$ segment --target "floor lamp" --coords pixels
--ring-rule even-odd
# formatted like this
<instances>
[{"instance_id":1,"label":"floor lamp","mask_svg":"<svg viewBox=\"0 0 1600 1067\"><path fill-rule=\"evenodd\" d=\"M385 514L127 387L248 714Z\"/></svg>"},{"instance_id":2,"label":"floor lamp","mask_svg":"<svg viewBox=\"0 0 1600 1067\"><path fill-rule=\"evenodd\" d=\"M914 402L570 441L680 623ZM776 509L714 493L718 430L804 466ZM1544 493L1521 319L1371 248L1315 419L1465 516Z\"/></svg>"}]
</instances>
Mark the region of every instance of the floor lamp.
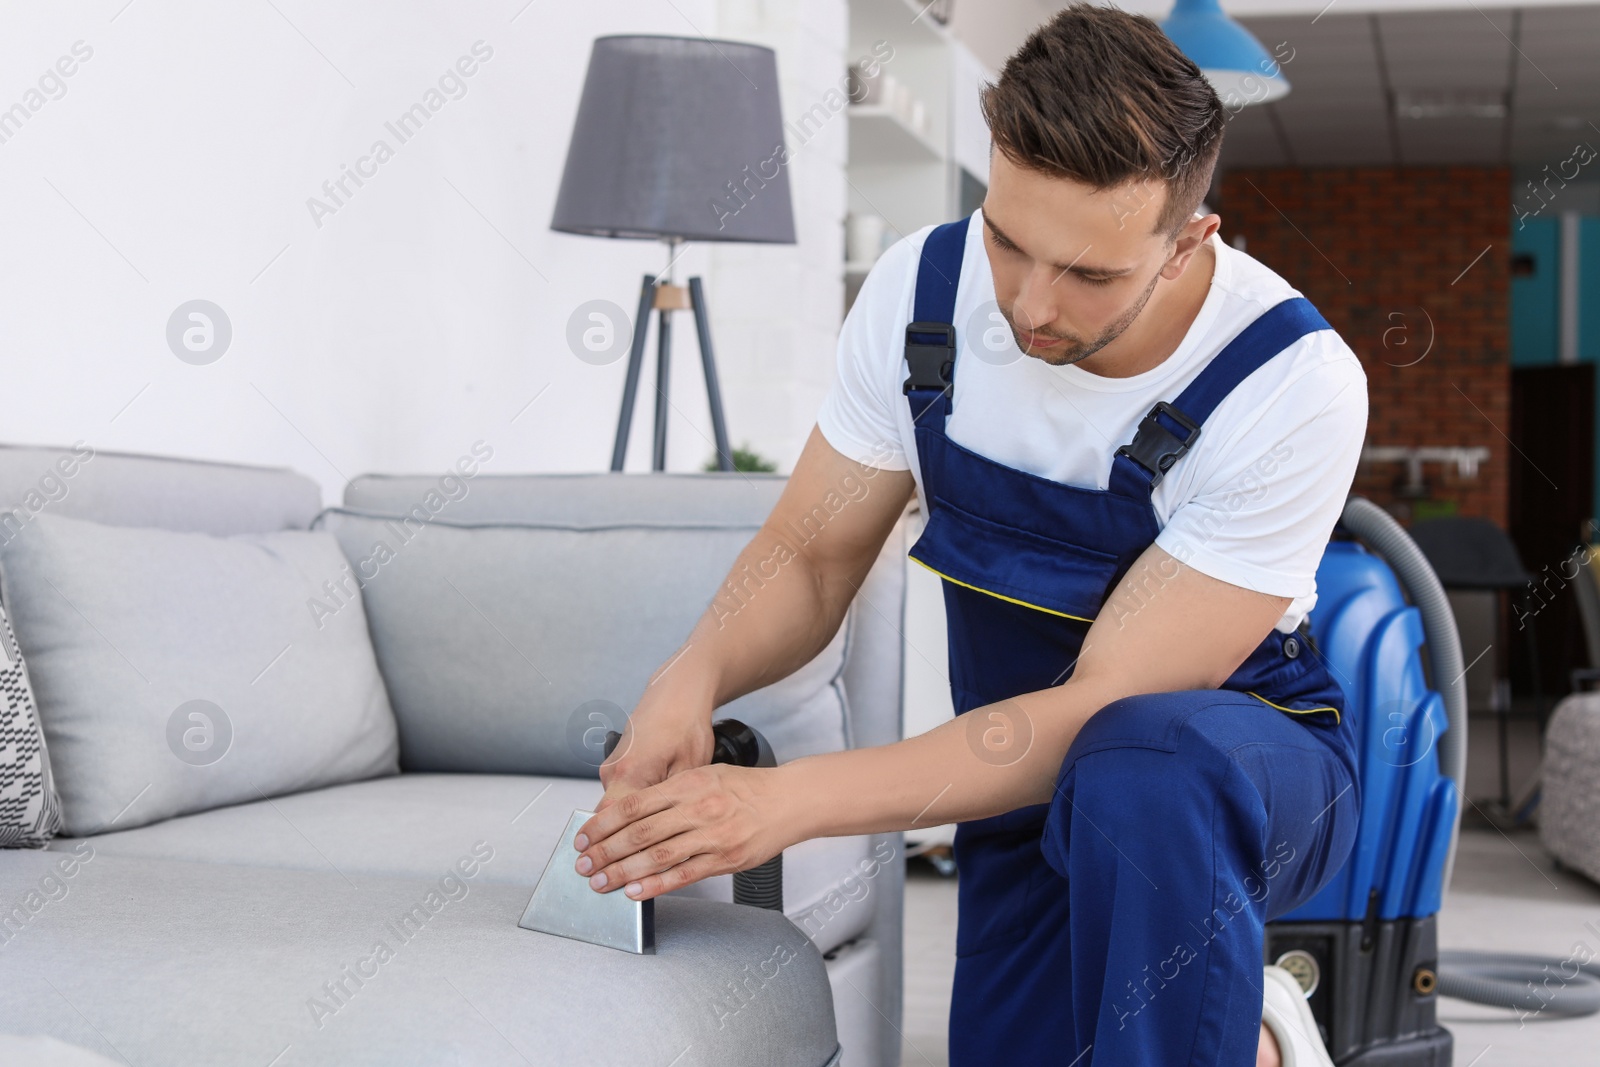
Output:
<instances>
[{"instance_id":1,"label":"floor lamp","mask_svg":"<svg viewBox=\"0 0 1600 1067\"><path fill-rule=\"evenodd\" d=\"M685 287L673 282L672 265L683 242L795 243L774 52L768 48L737 42L663 36L603 36L594 42L552 221L555 231L613 238L656 239L667 244L668 268L661 274L643 277L611 463L612 471L622 471L643 361L650 311L657 312L657 359L652 470L665 469L672 312L693 310L720 470L733 470L701 278L693 277Z\"/></svg>"}]
</instances>

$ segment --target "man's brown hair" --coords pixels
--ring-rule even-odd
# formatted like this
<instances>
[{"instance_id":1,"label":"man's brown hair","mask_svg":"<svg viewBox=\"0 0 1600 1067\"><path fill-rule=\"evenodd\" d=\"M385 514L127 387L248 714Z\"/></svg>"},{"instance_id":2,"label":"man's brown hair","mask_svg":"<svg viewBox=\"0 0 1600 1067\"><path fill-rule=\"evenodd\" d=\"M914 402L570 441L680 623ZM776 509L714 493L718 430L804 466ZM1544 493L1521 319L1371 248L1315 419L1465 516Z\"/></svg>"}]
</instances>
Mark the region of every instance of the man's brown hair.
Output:
<instances>
[{"instance_id":1,"label":"man's brown hair","mask_svg":"<svg viewBox=\"0 0 1600 1067\"><path fill-rule=\"evenodd\" d=\"M1038 28L1007 61L996 84L984 87L979 101L996 147L1018 166L1104 190L1140 180L1164 182L1169 193L1151 231L1172 238L1192 216L1208 190L1222 141L1227 114L1217 95L1198 67L1149 18L1087 3L1073 3Z\"/></svg>"}]
</instances>

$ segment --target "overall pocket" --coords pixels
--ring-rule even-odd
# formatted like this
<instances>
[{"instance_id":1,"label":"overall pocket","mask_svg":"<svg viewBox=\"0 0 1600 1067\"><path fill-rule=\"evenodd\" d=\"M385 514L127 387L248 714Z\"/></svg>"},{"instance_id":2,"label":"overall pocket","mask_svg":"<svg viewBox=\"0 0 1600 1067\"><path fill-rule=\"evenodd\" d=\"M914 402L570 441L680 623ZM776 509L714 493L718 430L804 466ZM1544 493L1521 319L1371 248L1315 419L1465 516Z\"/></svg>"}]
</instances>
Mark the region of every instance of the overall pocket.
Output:
<instances>
[{"instance_id":1,"label":"overall pocket","mask_svg":"<svg viewBox=\"0 0 1600 1067\"><path fill-rule=\"evenodd\" d=\"M1030 608L1082 622L1093 622L1119 566L1117 556L996 523L937 499L932 504L927 525L910 552L910 558L956 584Z\"/></svg>"}]
</instances>

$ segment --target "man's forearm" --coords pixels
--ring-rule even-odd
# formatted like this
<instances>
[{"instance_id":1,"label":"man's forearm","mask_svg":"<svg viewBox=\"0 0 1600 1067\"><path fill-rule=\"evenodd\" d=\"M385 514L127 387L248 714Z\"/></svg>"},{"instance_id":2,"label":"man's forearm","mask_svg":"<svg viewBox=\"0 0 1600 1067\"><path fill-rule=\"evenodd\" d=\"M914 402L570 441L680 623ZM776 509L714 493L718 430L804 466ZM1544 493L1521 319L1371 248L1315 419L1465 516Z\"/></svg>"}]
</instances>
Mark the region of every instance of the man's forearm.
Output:
<instances>
[{"instance_id":1,"label":"man's forearm","mask_svg":"<svg viewBox=\"0 0 1600 1067\"><path fill-rule=\"evenodd\" d=\"M975 709L923 734L888 745L801 758L772 772L787 777L781 794L794 799L795 839L886 832L984 818L1050 800L1065 754L1085 722L1107 704L1126 693L1087 677Z\"/></svg>"},{"instance_id":2,"label":"man's forearm","mask_svg":"<svg viewBox=\"0 0 1600 1067\"><path fill-rule=\"evenodd\" d=\"M797 829L806 837L891 831L982 818L1049 800L1066 753L1088 719L1121 698L1139 694L1221 686L1270 629L1290 600L1248 591L1198 573L1152 545L1122 578L1086 635L1071 675L1063 684L974 709L922 735L886 746L804 758L778 768Z\"/></svg>"}]
</instances>

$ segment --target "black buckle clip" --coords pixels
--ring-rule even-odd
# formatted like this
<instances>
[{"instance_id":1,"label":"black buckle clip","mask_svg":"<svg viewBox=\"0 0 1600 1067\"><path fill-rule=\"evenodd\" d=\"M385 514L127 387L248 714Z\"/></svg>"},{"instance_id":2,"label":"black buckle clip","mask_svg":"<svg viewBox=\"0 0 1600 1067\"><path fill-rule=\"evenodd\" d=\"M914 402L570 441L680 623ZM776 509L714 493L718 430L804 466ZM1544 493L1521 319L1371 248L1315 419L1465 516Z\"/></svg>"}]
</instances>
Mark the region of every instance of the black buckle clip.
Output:
<instances>
[{"instance_id":1,"label":"black buckle clip","mask_svg":"<svg viewBox=\"0 0 1600 1067\"><path fill-rule=\"evenodd\" d=\"M903 392L908 394L915 389L936 389L947 394L950 389L956 343L954 326L946 323L913 322L906 329L905 357L910 372L903 385ZM940 342L931 344L915 339L915 335L931 335L941 338Z\"/></svg>"},{"instance_id":2,"label":"black buckle clip","mask_svg":"<svg viewBox=\"0 0 1600 1067\"><path fill-rule=\"evenodd\" d=\"M1192 445L1199 435L1201 426L1164 400L1155 404L1140 423L1132 442L1118 448L1118 454L1126 455L1152 475L1151 488L1158 486L1169 469ZM1165 414L1187 431L1187 435L1181 439L1157 419L1157 414Z\"/></svg>"}]
</instances>

